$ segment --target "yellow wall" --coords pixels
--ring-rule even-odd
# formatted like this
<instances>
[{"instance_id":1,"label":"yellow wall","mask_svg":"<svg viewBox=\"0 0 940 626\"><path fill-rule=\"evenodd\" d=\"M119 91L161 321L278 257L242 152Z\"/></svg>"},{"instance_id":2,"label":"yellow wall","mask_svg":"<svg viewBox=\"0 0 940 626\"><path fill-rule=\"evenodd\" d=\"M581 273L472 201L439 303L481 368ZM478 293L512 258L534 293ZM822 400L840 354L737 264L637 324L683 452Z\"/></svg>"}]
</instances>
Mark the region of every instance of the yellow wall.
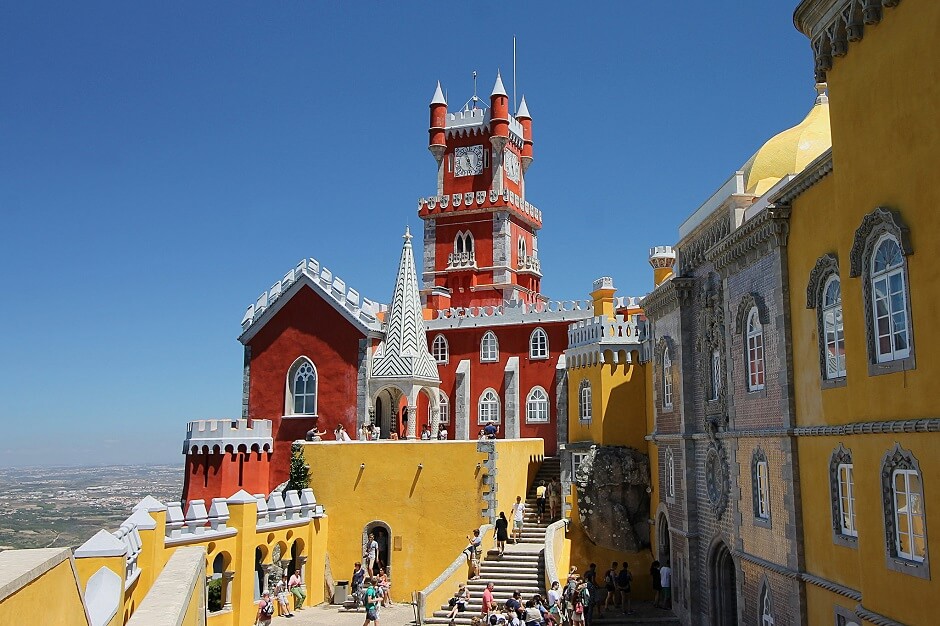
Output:
<instances>
[{"instance_id":1,"label":"yellow wall","mask_svg":"<svg viewBox=\"0 0 940 626\"><path fill-rule=\"evenodd\" d=\"M623 353L618 364L613 363L613 354L609 350L605 354L606 363L582 368L573 368L568 371L569 381L568 403L569 442L591 441L600 445L625 445L646 451L647 445L644 438L647 432L645 367L636 363L623 363ZM581 381L586 379L590 382L592 391L592 422L584 424L579 419L579 390Z\"/></svg>"},{"instance_id":2,"label":"yellow wall","mask_svg":"<svg viewBox=\"0 0 940 626\"><path fill-rule=\"evenodd\" d=\"M70 560L66 558L36 579L23 586L0 602L0 624L6 625L31 624L53 624L57 626L87 626L88 623L79 591L79 585Z\"/></svg>"},{"instance_id":3,"label":"yellow wall","mask_svg":"<svg viewBox=\"0 0 940 626\"><path fill-rule=\"evenodd\" d=\"M336 522L330 530L327 546L333 577L338 580L346 580L363 554L362 533L367 524L380 520L390 527L392 535L389 562L392 575L392 598L397 601L410 600L412 591L423 589L447 568L467 545L466 536L487 521L482 517L485 469L486 453L477 452L477 441L426 442L422 441L380 441L358 443L315 442L304 445L304 453L311 470L311 483L318 500ZM517 495L525 495L532 464L541 460L544 450L542 439L530 440L499 440L495 442L497 452L498 510L509 510Z\"/></svg>"}]
</instances>

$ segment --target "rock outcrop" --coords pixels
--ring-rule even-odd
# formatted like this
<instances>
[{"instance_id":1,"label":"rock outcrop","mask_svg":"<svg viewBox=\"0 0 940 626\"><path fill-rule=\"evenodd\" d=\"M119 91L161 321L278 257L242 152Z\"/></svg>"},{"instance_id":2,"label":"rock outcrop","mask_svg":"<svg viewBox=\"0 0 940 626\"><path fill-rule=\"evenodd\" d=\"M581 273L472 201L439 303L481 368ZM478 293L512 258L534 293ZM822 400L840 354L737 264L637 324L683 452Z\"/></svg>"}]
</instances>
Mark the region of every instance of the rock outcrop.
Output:
<instances>
[{"instance_id":1,"label":"rock outcrop","mask_svg":"<svg viewBox=\"0 0 940 626\"><path fill-rule=\"evenodd\" d=\"M574 480L577 486L577 497L580 521L583 528L591 541L600 546L619 551L637 551L649 547L650 492L650 474L649 459L647 455L633 448L623 447L601 446L592 448L586 458L581 462Z\"/></svg>"}]
</instances>

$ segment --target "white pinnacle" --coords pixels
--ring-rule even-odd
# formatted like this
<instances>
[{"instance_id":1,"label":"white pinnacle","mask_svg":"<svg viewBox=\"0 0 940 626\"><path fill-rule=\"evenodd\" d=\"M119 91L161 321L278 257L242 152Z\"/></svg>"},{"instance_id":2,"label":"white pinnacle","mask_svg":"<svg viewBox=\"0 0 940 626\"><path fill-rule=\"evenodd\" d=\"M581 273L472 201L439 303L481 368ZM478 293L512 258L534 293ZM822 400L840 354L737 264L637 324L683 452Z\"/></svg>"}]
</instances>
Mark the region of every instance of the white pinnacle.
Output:
<instances>
[{"instance_id":1,"label":"white pinnacle","mask_svg":"<svg viewBox=\"0 0 940 626\"><path fill-rule=\"evenodd\" d=\"M508 96L507 94L501 78L500 72L498 70L496 81L490 97L497 95Z\"/></svg>"},{"instance_id":2,"label":"white pinnacle","mask_svg":"<svg viewBox=\"0 0 940 626\"><path fill-rule=\"evenodd\" d=\"M531 119L526 102L524 94L521 99L520 105L516 113L516 118L525 119Z\"/></svg>"},{"instance_id":3,"label":"white pinnacle","mask_svg":"<svg viewBox=\"0 0 940 626\"><path fill-rule=\"evenodd\" d=\"M447 103L442 91L440 81L438 81L432 100L430 104L434 105L437 104L442 104L446 105Z\"/></svg>"}]
</instances>

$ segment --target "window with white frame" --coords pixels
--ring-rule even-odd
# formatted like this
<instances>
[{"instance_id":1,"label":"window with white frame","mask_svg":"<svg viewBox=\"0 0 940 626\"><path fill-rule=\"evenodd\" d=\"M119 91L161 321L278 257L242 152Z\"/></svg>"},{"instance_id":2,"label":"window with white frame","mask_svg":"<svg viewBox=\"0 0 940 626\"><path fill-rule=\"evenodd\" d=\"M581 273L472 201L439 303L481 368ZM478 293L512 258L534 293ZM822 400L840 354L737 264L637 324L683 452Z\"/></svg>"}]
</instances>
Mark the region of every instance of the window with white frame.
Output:
<instances>
[{"instance_id":1,"label":"window with white frame","mask_svg":"<svg viewBox=\"0 0 940 626\"><path fill-rule=\"evenodd\" d=\"M449 424L450 419L449 400L447 396L443 391L439 391L439 423ZM433 407L429 404L428 409L428 422L430 423L432 420Z\"/></svg>"},{"instance_id":2,"label":"window with white frame","mask_svg":"<svg viewBox=\"0 0 940 626\"><path fill-rule=\"evenodd\" d=\"M711 400L718 400L720 396L721 384L721 357L719 349L715 349L712 354L711 365Z\"/></svg>"},{"instance_id":3,"label":"window with white frame","mask_svg":"<svg viewBox=\"0 0 940 626\"><path fill-rule=\"evenodd\" d=\"M748 366L748 387L749 391L763 390L765 383L764 348L762 326L759 319L757 307L753 307L748 315L746 327L747 331L746 335Z\"/></svg>"},{"instance_id":4,"label":"window with white frame","mask_svg":"<svg viewBox=\"0 0 940 626\"><path fill-rule=\"evenodd\" d=\"M845 358L845 344L843 326L843 314L841 292L841 283L838 276L831 276L826 283L823 292L821 318L826 370L825 369L826 378L830 380L846 377Z\"/></svg>"},{"instance_id":5,"label":"window with white frame","mask_svg":"<svg viewBox=\"0 0 940 626\"><path fill-rule=\"evenodd\" d=\"M547 359L549 355L547 333L541 327L537 327L532 333L530 337L529 348L529 353L530 359Z\"/></svg>"},{"instance_id":6,"label":"window with white frame","mask_svg":"<svg viewBox=\"0 0 940 626\"><path fill-rule=\"evenodd\" d=\"M581 464L585 460L589 453L583 452L572 452L571 457L572 479L573 481Z\"/></svg>"},{"instance_id":7,"label":"window with white frame","mask_svg":"<svg viewBox=\"0 0 940 626\"><path fill-rule=\"evenodd\" d=\"M496 362L499 358L499 349L496 335L491 331L487 331L482 337L480 345L480 358L481 362Z\"/></svg>"},{"instance_id":8,"label":"window with white frame","mask_svg":"<svg viewBox=\"0 0 940 626\"><path fill-rule=\"evenodd\" d=\"M442 364L448 363L449 359L449 348L447 340L442 334L438 334L434 339L432 343L432 355L437 363Z\"/></svg>"},{"instance_id":9,"label":"window with white frame","mask_svg":"<svg viewBox=\"0 0 940 626\"><path fill-rule=\"evenodd\" d=\"M673 395L672 364L668 347L663 351L662 364L663 388L663 400L662 404L664 409L671 409L673 406Z\"/></svg>"},{"instance_id":10,"label":"window with white frame","mask_svg":"<svg viewBox=\"0 0 940 626\"><path fill-rule=\"evenodd\" d=\"M910 355L909 326L907 307L907 294L904 259L901 249L896 239L890 235L885 235L877 242L871 261L871 297L873 313L873 330L877 361L884 362L905 358Z\"/></svg>"},{"instance_id":11,"label":"window with white frame","mask_svg":"<svg viewBox=\"0 0 940 626\"><path fill-rule=\"evenodd\" d=\"M468 231L464 232L462 231L457 233L454 243L454 249L455 253L473 253L474 249L474 240L472 234Z\"/></svg>"},{"instance_id":12,"label":"window with white frame","mask_svg":"<svg viewBox=\"0 0 940 626\"><path fill-rule=\"evenodd\" d=\"M293 415L315 415L317 410L317 396L318 382L316 368L308 358L300 357L291 367L288 374L288 394L287 411Z\"/></svg>"},{"instance_id":13,"label":"window with white frame","mask_svg":"<svg viewBox=\"0 0 940 626\"><path fill-rule=\"evenodd\" d=\"M500 401L498 396L493 389L487 389L481 394L478 405L478 424L500 423Z\"/></svg>"},{"instance_id":14,"label":"window with white frame","mask_svg":"<svg viewBox=\"0 0 940 626\"><path fill-rule=\"evenodd\" d=\"M774 626L774 621L772 607L772 601L769 586L765 580L762 586L760 597L761 626Z\"/></svg>"},{"instance_id":15,"label":"window with white frame","mask_svg":"<svg viewBox=\"0 0 940 626\"><path fill-rule=\"evenodd\" d=\"M592 419L592 391L590 382L586 380L582 380L579 386L578 396L579 400L579 420L582 422L590 422Z\"/></svg>"},{"instance_id":16,"label":"window with white frame","mask_svg":"<svg viewBox=\"0 0 940 626\"><path fill-rule=\"evenodd\" d=\"M671 448L667 448L665 454L665 470L666 496L671 499L675 497L675 462L673 453Z\"/></svg>"},{"instance_id":17,"label":"window with white frame","mask_svg":"<svg viewBox=\"0 0 940 626\"><path fill-rule=\"evenodd\" d=\"M766 455L762 449L759 448L753 452L752 463L752 477L753 495L754 515L757 520L770 520L769 464Z\"/></svg>"},{"instance_id":18,"label":"window with white frame","mask_svg":"<svg viewBox=\"0 0 940 626\"><path fill-rule=\"evenodd\" d=\"M527 398L526 405L526 419L527 423L545 423L549 421L549 402L548 395L542 387L536 385L530 392Z\"/></svg>"},{"instance_id":19,"label":"window with white frame","mask_svg":"<svg viewBox=\"0 0 940 626\"><path fill-rule=\"evenodd\" d=\"M837 466L839 507L840 519L840 531L842 535L853 537L858 537L858 532L856 522L855 505L854 482L854 465L850 463L842 463Z\"/></svg>"},{"instance_id":20,"label":"window with white frame","mask_svg":"<svg viewBox=\"0 0 940 626\"><path fill-rule=\"evenodd\" d=\"M926 554L926 530L921 481L919 472L912 469L898 469L893 472L893 497L896 531L896 544L897 556L913 561L922 562Z\"/></svg>"}]
</instances>

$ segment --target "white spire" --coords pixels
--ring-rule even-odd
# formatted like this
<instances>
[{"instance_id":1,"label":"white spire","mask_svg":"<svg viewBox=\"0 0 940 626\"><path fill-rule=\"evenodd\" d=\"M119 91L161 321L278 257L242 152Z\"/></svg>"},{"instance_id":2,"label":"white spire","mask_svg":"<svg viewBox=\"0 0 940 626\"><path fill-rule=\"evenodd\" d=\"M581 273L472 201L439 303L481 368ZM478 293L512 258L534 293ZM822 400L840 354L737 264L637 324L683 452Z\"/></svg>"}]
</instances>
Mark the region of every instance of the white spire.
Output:
<instances>
[{"instance_id":1,"label":"white spire","mask_svg":"<svg viewBox=\"0 0 940 626\"><path fill-rule=\"evenodd\" d=\"M434 105L437 104L447 104L446 100L443 94L440 81L437 81L437 85L433 96L430 104Z\"/></svg>"},{"instance_id":2,"label":"white spire","mask_svg":"<svg viewBox=\"0 0 940 626\"><path fill-rule=\"evenodd\" d=\"M521 99L520 105L515 115L516 118L525 119L531 119L526 102L524 94Z\"/></svg>"},{"instance_id":3,"label":"white spire","mask_svg":"<svg viewBox=\"0 0 940 626\"><path fill-rule=\"evenodd\" d=\"M430 381L437 382L439 378L436 363L428 351L426 333L412 249L410 229L406 228L402 253L394 291L386 322L386 331L383 352L372 360L372 377Z\"/></svg>"},{"instance_id":4,"label":"white spire","mask_svg":"<svg viewBox=\"0 0 940 626\"><path fill-rule=\"evenodd\" d=\"M497 95L508 96L502 81L501 76L498 70L496 81L492 90L491 97Z\"/></svg>"}]
</instances>

